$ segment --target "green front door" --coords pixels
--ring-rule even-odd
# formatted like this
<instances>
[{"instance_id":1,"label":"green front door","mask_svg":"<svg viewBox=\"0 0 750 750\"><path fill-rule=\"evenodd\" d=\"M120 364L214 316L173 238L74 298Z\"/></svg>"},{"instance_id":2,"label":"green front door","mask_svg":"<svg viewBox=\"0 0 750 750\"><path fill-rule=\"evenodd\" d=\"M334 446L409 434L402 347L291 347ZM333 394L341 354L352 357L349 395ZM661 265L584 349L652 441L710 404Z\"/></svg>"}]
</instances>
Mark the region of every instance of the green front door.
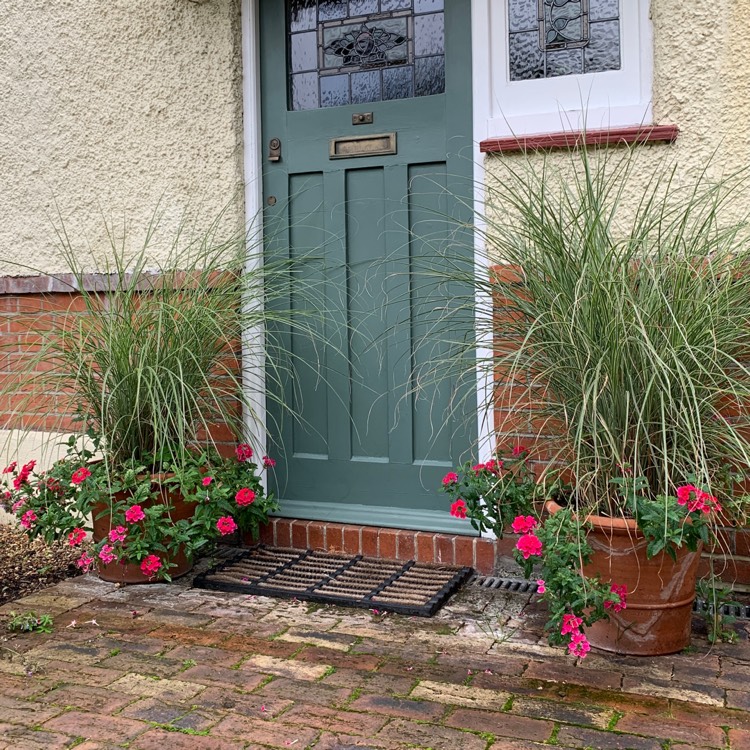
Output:
<instances>
[{"instance_id":1,"label":"green front door","mask_svg":"<svg viewBox=\"0 0 750 750\"><path fill-rule=\"evenodd\" d=\"M271 409L269 449L279 458L274 490L281 501L282 516L440 531L472 531L447 513L447 498L437 492L442 476L460 460L466 460L477 434L475 397L435 372L431 363L446 353L445 331L437 330L455 291L413 273L436 262L450 245L470 254L471 238L459 232L460 222L470 218L472 160L471 135L470 0L261 0L261 57L265 219L269 252L305 259L302 280L317 282L327 301L323 348L291 335L287 345L308 364L298 368L299 384L282 395L305 419L298 423ZM450 337L458 340L470 325L470 311L455 309ZM306 304L292 290L292 305Z\"/></svg>"}]
</instances>

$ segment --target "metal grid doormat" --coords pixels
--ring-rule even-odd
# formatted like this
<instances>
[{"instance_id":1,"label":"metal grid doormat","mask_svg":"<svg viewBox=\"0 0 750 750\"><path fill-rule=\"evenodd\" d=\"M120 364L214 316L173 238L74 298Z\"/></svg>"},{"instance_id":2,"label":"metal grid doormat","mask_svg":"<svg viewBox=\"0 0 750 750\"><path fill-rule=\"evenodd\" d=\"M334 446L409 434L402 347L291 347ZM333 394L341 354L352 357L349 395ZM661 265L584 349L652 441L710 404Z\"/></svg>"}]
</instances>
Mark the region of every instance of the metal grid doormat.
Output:
<instances>
[{"instance_id":1,"label":"metal grid doormat","mask_svg":"<svg viewBox=\"0 0 750 750\"><path fill-rule=\"evenodd\" d=\"M192 584L196 587L213 590L286 598L395 612L409 615L432 616L472 574L472 569L378 559L308 550L304 551L268 547L260 545L197 576Z\"/></svg>"}]
</instances>

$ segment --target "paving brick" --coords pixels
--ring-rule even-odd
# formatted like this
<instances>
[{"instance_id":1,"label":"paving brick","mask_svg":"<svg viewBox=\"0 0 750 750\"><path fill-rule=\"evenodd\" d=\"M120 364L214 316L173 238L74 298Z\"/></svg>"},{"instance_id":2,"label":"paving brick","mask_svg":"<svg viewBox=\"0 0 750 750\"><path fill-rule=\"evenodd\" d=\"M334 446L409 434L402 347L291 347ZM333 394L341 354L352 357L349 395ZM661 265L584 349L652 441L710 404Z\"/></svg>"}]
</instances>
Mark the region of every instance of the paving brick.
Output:
<instances>
[{"instance_id":1,"label":"paving brick","mask_svg":"<svg viewBox=\"0 0 750 750\"><path fill-rule=\"evenodd\" d=\"M112 688L119 691L140 697L156 697L168 701L187 701L194 697L204 689L204 685L181 680L156 680L136 674L129 674L112 684Z\"/></svg>"},{"instance_id":2,"label":"paving brick","mask_svg":"<svg viewBox=\"0 0 750 750\"><path fill-rule=\"evenodd\" d=\"M562 726L557 735L556 740L558 744L566 746L594 748L598 750L662 750L664 746L662 740L656 739L581 728L577 727ZM683 746L679 745L678 750L682 750Z\"/></svg>"},{"instance_id":3,"label":"paving brick","mask_svg":"<svg viewBox=\"0 0 750 750\"><path fill-rule=\"evenodd\" d=\"M340 688L336 686L330 686L322 683L279 678L267 684L255 694L264 699L283 699L298 702L303 702L326 706L337 706L342 704L349 698L353 689L349 687Z\"/></svg>"},{"instance_id":4,"label":"paving brick","mask_svg":"<svg viewBox=\"0 0 750 750\"><path fill-rule=\"evenodd\" d=\"M0 750L62 750L69 747L76 740L75 736L42 730L0 724Z\"/></svg>"},{"instance_id":5,"label":"paving brick","mask_svg":"<svg viewBox=\"0 0 750 750\"><path fill-rule=\"evenodd\" d=\"M316 729L307 728L293 724L284 724L277 721L272 722L241 716L233 715L224 719L211 730L211 736L236 738L243 740L250 739L254 742L276 748L284 748L295 747L306 748L315 740L319 733Z\"/></svg>"},{"instance_id":6,"label":"paving brick","mask_svg":"<svg viewBox=\"0 0 750 750\"><path fill-rule=\"evenodd\" d=\"M28 701L0 695L0 722L25 725L31 727L40 724L61 713L62 708Z\"/></svg>"},{"instance_id":7,"label":"paving brick","mask_svg":"<svg viewBox=\"0 0 750 750\"><path fill-rule=\"evenodd\" d=\"M142 722L122 717L108 717L104 722L97 714L77 711L70 711L48 721L44 725L45 729L64 733L76 737L82 737L89 739L114 742L120 744L133 738L148 729L148 725Z\"/></svg>"},{"instance_id":8,"label":"paving brick","mask_svg":"<svg viewBox=\"0 0 750 750\"><path fill-rule=\"evenodd\" d=\"M354 670L369 671L375 670L381 662L382 658L372 655L354 655L317 647L313 646L309 646L302 649L294 658L304 661L313 663L330 665L338 668L341 667Z\"/></svg>"},{"instance_id":9,"label":"paving brick","mask_svg":"<svg viewBox=\"0 0 750 750\"><path fill-rule=\"evenodd\" d=\"M177 674L184 668L182 660L129 653L120 653L114 656L108 657L98 662L98 666L126 673L134 673L149 676L155 676L161 678L171 677Z\"/></svg>"},{"instance_id":10,"label":"paving brick","mask_svg":"<svg viewBox=\"0 0 750 750\"><path fill-rule=\"evenodd\" d=\"M229 667L235 665L241 657L236 652L232 651L215 648L190 645L192 646L179 646L169 651L164 656L172 661L176 661L184 665L186 661L192 661L198 664L207 664L213 666L220 666Z\"/></svg>"},{"instance_id":11,"label":"paving brick","mask_svg":"<svg viewBox=\"0 0 750 750\"><path fill-rule=\"evenodd\" d=\"M333 632L317 631L305 628L293 627L278 637L277 641L294 643L315 645L326 649L330 649L347 652L357 643L357 637L351 634Z\"/></svg>"},{"instance_id":12,"label":"paving brick","mask_svg":"<svg viewBox=\"0 0 750 750\"><path fill-rule=\"evenodd\" d=\"M299 704L284 713L282 719L284 723L294 724L326 730L335 733L345 733L370 737L377 733L389 720L387 716L336 710L313 705Z\"/></svg>"},{"instance_id":13,"label":"paving brick","mask_svg":"<svg viewBox=\"0 0 750 750\"><path fill-rule=\"evenodd\" d=\"M169 724L176 719L184 715L189 709L187 705L171 704L152 698L147 698L136 700L131 696L131 704L122 710L119 715L128 718L160 724Z\"/></svg>"},{"instance_id":14,"label":"paving brick","mask_svg":"<svg viewBox=\"0 0 750 750\"><path fill-rule=\"evenodd\" d=\"M677 742L683 742L720 748L724 746L725 735L720 727L697 723L693 724L683 721L677 721L666 718L647 717L640 715L626 715L617 722L617 730Z\"/></svg>"},{"instance_id":15,"label":"paving brick","mask_svg":"<svg viewBox=\"0 0 750 750\"><path fill-rule=\"evenodd\" d=\"M661 680L631 677L627 675L623 677L622 691L682 701L691 702L714 706L724 706L725 689L710 685L702 684L688 685L674 681Z\"/></svg>"},{"instance_id":16,"label":"paving brick","mask_svg":"<svg viewBox=\"0 0 750 750\"><path fill-rule=\"evenodd\" d=\"M163 750L167 748L171 750L237 750L238 745L235 741L206 736L197 736L165 731L160 729L152 729L136 739L130 746L134 750Z\"/></svg>"},{"instance_id":17,"label":"paving brick","mask_svg":"<svg viewBox=\"0 0 750 750\"><path fill-rule=\"evenodd\" d=\"M543 742L549 739L555 726L554 722L535 719L503 713L488 711L460 709L450 714L445 723L450 726L480 732L487 732L499 736L533 740Z\"/></svg>"},{"instance_id":18,"label":"paving brick","mask_svg":"<svg viewBox=\"0 0 750 750\"><path fill-rule=\"evenodd\" d=\"M181 626L164 625L155 628L148 633L150 637L158 638L165 641L170 641L176 645L186 645L217 646L228 637L228 633L202 629L196 629Z\"/></svg>"},{"instance_id":19,"label":"paving brick","mask_svg":"<svg viewBox=\"0 0 750 750\"><path fill-rule=\"evenodd\" d=\"M537 718L547 719L560 722L591 726L602 728L607 727L613 715L612 710L594 706L590 706L550 700L537 700L521 697L514 700L511 711L516 714Z\"/></svg>"},{"instance_id":20,"label":"paving brick","mask_svg":"<svg viewBox=\"0 0 750 750\"><path fill-rule=\"evenodd\" d=\"M487 740L478 736L456 730L451 728L397 719L389 724L375 737L393 742L407 743L418 747L436 750L483 750L487 747Z\"/></svg>"},{"instance_id":21,"label":"paving brick","mask_svg":"<svg viewBox=\"0 0 750 750\"><path fill-rule=\"evenodd\" d=\"M248 692L253 690L265 681L265 675L255 674L245 669L232 669L204 664L187 669L178 676L181 681L194 682L200 685L214 685L241 689Z\"/></svg>"},{"instance_id":22,"label":"paving brick","mask_svg":"<svg viewBox=\"0 0 750 750\"><path fill-rule=\"evenodd\" d=\"M606 690L618 690L621 686L623 675L616 671L603 671L580 668L572 665L546 662L530 662L524 673L525 678L556 682L576 684Z\"/></svg>"},{"instance_id":23,"label":"paving brick","mask_svg":"<svg viewBox=\"0 0 750 750\"><path fill-rule=\"evenodd\" d=\"M446 711L446 707L440 704L399 698L368 694L358 698L349 706L354 711L382 713L389 716L413 719L424 721L437 721Z\"/></svg>"},{"instance_id":24,"label":"paving brick","mask_svg":"<svg viewBox=\"0 0 750 750\"><path fill-rule=\"evenodd\" d=\"M410 692L416 683L416 678L408 677L401 677L381 672L367 672L344 668L339 668L323 680L322 684L344 687L359 690L364 693L381 693L385 695L393 695L404 696Z\"/></svg>"},{"instance_id":25,"label":"paving brick","mask_svg":"<svg viewBox=\"0 0 750 750\"><path fill-rule=\"evenodd\" d=\"M300 650L300 643L292 641L272 640L260 637L232 635L222 642L222 650L238 652L244 655L253 654L260 654L284 658L290 656ZM274 625L272 629L273 633L279 632L279 627Z\"/></svg>"},{"instance_id":26,"label":"paving brick","mask_svg":"<svg viewBox=\"0 0 750 750\"><path fill-rule=\"evenodd\" d=\"M260 655L253 655L243 662L239 671L242 672L251 671L264 674L271 674L298 680L317 680L323 677L330 671L329 665L308 663L301 661L277 658L272 656Z\"/></svg>"},{"instance_id":27,"label":"paving brick","mask_svg":"<svg viewBox=\"0 0 750 750\"><path fill-rule=\"evenodd\" d=\"M38 698L39 703L48 703L63 707L71 706L92 712L101 713L107 715L114 713L133 701L133 696L111 690L103 691L99 688L82 685L66 685L55 689Z\"/></svg>"},{"instance_id":28,"label":"paving brick","mask_svg":"<svg viewBox=\"0 0 750 750\"><path fill-rule=\"evenodd\" d=\"M507 693L456 684L431 681L421 681L410 694L410 698L455 706L462 706L472 708L485 708L501 711L511 696Z\"/></svg>"}]
</instances>

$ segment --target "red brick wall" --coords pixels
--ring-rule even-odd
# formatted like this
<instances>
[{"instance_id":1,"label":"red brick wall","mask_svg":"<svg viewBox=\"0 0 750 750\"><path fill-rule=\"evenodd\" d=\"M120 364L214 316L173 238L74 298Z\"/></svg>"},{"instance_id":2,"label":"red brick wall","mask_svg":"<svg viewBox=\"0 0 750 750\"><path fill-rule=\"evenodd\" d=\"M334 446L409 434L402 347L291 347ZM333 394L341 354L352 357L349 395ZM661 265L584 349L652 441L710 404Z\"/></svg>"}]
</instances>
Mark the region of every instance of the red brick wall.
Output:
<instances>
[{"instance_id":1,"label":"red brick wall","mask_svg":"<svg viewBox=\"0 0 750 750\"><path fill-rule=\"evenodd\" d=\"M39 431L70 432L81 428L81 424L74 421L75 404L70 394L60 390L42 389L33 383L35 373L50 369L45 363L35 363L33 367L31 361L40 348L40 331L61 330L66 323L71 324L77 316L86 314L86 305L81 294L68 292L70 280L28 278L0 279L0 429L20 428ZM230 455L237 443L227 425L216 422L210 425L211 437L221 451ZM239 374L241 367L241 345L238 341L232 351L227 353L226 365ZM93 288L101 287L102 280L92 275L88 280ZM40 291L39 286L48 281L49 290ZM242 406L238 403L238 413Z\"/></svg>"}]
</instances>

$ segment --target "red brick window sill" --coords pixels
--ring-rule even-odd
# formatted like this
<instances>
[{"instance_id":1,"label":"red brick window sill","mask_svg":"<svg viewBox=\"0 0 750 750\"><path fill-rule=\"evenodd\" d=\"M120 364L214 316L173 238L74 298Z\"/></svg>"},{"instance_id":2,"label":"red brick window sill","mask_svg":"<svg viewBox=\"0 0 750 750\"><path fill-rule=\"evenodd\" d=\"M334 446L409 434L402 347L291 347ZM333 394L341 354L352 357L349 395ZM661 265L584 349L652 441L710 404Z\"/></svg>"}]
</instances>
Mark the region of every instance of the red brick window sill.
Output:
<instances>
[{"instance_id":1,"label":"red brick window sill","mask_svg":"<svg viewBox=\"0 0 750 750\"><path fill-rule=\"evenodd\" d=\"M496 138L487 139L480 142L480 152L485 153L499 153L576 147L582 145L588 146L613 145L658 142L673 142L679 134L679 127L675 125L662 125L660 126L636 126L582 131L582 130L563 131L554 133Z\"/></svg>"}]
</instances>

